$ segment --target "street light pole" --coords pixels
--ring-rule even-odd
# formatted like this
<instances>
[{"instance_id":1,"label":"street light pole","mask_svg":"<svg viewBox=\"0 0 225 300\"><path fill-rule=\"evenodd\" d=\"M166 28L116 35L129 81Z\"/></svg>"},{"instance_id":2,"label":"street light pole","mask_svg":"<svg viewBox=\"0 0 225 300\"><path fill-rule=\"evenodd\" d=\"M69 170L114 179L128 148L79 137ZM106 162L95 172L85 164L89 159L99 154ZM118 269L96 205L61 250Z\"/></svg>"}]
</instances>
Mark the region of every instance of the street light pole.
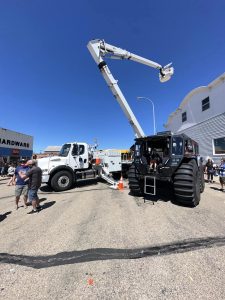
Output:
<instances>
[{"instance_id":1,"label":"street light pole","mask_svg":"<svg viewBox=\"0 0 225 300\"><path fill-rule=\"evenodd\" d=\"M145 99L149 101L149 103L150 101L152 105L153 117L153 122L154 132L154 136L156 134L156 130L155 117L155 113L154 104L152 100L150 98L146 97L137 97L138 100Z\"/></svg>"}]
</instances>

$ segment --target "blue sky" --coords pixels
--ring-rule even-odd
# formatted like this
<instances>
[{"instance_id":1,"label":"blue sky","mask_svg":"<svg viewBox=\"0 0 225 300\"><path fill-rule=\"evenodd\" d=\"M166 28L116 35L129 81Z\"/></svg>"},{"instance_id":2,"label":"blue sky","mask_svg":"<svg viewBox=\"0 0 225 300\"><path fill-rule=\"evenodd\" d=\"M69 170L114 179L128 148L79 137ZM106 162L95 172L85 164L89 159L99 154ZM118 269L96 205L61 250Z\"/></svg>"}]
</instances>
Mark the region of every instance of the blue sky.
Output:
<instances>
[{"instance_id":1,"label":"blue sky","mask_svg":"<svg viewBox=\"0 0 225 300\"><path fill-rule=\"evenodd\" d=\"M6 128L34 136L34 151L39 152L49 145L59 145L69 141L85 141L92 144L96 137L101 148L128 148L132 145L134 136L133 131L121 109L108 88L86 46L89 41L96 38L104 39L108 43L122 48L164 65L172 61L176 72L169 82L161 84L158 79L158 71L130 61L106 60L112 72L138 120L146 134L153 134L152 106L148 101L137 101L136 96L150 97L155 105L157 131L164 131L163 124L167 122L168 115L175 110L187 93L194 88L209 83L225 71L225 1L192 0L150 1L152 0L133 1L72 0L31 0L6 1L0 0L0 96L1 110L0 127Z\"/></svg>"}]
</instances>

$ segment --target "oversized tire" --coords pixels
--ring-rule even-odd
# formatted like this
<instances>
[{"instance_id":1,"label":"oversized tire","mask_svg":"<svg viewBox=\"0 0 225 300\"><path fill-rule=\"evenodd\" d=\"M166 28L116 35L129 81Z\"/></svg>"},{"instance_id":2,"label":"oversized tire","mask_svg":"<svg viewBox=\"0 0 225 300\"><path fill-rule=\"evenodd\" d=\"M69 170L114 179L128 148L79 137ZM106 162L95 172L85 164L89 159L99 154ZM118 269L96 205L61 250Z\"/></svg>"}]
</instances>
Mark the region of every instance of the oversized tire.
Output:
<instances>
[{"instance_id":1,"label":"oversized tire","mask_svg":"<svg viewBox=\"0 0 225 300\"><path fill-rule=\"evenodd\" d=\"M70 189L73 183L73 177L71 173L67 171L62 170L53 175L52 179L51 180L51 186L54 191L64 191Z\"/></svg>"},{"instance_id":2,"label":"oversized tire","mask_svg":"<svg viewBox=\"0 0 225 300\"><path fill-rule=\"evenodd\" d=\"M205 188L204 172L203 168L202 167L201 165L201 169L199 173L200 179L200 193L204 193L203 192Z\"/></svg>"},{"instance_id":3,"label":"oversized tire","mask_svg":"<svg viewBox=\"0 0 225 300\"><path fill-rule=\"evenodd\" d=\"M193 159L186 163L182 163L178 169L176 171L174 177L174 189L175 201L182 205L186 206L195 207L199 204L200 200L200 185L201 187L200 181L201 183L199 171L196 161Z\"/></svg>"},{"instance_id":4,"label":"oversized tire","mask_svg":"<svg viewBox=\"0 0 225 300\"><path fill-rule=\"evenodd\" d=\"M137 196L142 196L143 194L143 188L141 186L139 178L138 179L139 173L137 169L133 163L129 169L128 174L128 176L129 188L132 195Z\"/></svg>"}]
</instances>

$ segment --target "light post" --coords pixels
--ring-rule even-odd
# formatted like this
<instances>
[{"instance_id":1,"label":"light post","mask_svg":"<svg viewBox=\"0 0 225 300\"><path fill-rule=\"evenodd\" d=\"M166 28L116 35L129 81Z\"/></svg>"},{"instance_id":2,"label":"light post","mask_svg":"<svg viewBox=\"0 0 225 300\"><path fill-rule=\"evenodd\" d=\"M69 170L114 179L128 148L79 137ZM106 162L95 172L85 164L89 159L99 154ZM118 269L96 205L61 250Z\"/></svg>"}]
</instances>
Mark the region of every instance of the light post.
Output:
<instances>
[{"instance_id":1,"label":"light post","mask_svg":"<svg viewBox=\"0 0 225 300\"><path fill-rule=\"evenodd\" d=\"M156 130L155 117L155 113L154 104L152 100L150 98L146 97L137 97L138 100L145 99L149 101L149 103L150 101L152 105L153 117L153 122L154 132L154 136L156 134Z\"/></svg>"}]
</instances>

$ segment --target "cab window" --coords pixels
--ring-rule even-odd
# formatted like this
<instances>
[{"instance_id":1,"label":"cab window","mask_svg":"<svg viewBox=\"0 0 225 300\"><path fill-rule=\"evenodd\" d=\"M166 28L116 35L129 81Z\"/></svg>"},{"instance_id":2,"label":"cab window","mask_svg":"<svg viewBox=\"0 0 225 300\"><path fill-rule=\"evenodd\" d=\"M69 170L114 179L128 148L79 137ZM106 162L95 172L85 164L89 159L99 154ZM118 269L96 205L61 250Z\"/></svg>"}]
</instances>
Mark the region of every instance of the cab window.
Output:
<instances>
[{"instance_id":1,"label":"cab window","mask_svg":"<svg viewBox=\"0 0 225 300\"><path fill-rule=\"evenodd\" d=\"M192 141L188 140L185 142L185 153L188 154L193 154L194 152L194 147L192 143Z\"/></svg>"},{"instance_id":2,"label":"cab window","mask_svg":"<svg viewBox=\"0 0 225 300\"><path fill-rule=\"evenodd\" d=\"M172 155L182 155L183 151L183 139L180 137L173 137L172 140Z\"/></svg>"},{"instance_id":3,"label":"cab window","mask_svg":"<svg viewBox=\"0 0 225 300\"><path fill-rule=\"evenodd\" d=\"M72 144L64 144L61 149L59 155L60 156L66 157L68 155L71 145Z\"/></svg>"},{"instance_id":4,"label":"cab window","mask_svg":"<svg viewBox=\"0 0 225 300\"><path fill-rule=\"evenodd\" d=\"M80 155L84 154L85 150L85 149L84 145L79 145L79 155Z\"/></svg>"},{"instance_id":5,"label":"cab window","mask_svg":"<svg viewBox=\"0 0 225 300\"><path fill-rule=\"evenodd\" d=\"M79 145L75 144L73 146L72 152L72 156L74 156L78 155L78 146Z\"/></svg>"}]
</instances>

